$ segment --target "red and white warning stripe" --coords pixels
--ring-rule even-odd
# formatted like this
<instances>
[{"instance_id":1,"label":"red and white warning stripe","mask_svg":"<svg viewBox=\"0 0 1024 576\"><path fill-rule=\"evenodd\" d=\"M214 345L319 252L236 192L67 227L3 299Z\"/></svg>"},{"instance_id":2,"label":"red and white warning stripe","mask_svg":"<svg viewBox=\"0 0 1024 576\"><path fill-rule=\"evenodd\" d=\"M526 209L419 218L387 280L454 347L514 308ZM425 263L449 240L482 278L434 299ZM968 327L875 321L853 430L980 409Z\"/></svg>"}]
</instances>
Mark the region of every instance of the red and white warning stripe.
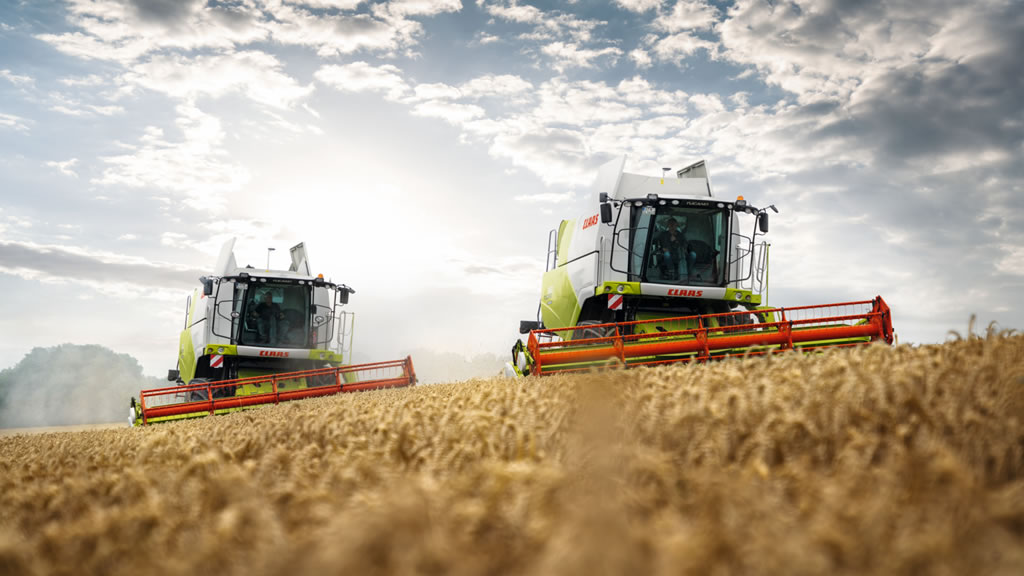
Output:
<instances>
[{"instance_id":1,"label":"red and white warning stripe","mask_svg":"<svg viewBox=\"0 0 1024 576\"><path fill-rule=\"evenodd\" d=\"M223 359L224 359L223 355L211 355L209 362L210 368L219 368L223 366Z\"/></svg>"},{"instance_id":2,"label":"red and white warning stripe","mask_svg":"<svg viewBox=\"0 0 1024 576\"><path fill-rule=\"evenodd\" d=\"M608 308L611 310L618 310L622 309L623 303L623 295L619 294L609 294L608 303Z\"/></svg>"}]
</instances>

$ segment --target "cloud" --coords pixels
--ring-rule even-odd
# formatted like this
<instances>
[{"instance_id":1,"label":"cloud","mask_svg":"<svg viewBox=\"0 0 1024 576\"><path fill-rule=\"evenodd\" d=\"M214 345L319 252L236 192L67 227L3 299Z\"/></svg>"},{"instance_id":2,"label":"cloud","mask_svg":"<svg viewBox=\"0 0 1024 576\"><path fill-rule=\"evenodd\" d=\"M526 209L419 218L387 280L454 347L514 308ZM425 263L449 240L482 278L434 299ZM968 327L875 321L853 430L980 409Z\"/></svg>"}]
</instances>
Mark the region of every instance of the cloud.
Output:
<instances>
[{"instance_id":1,"label":"cloud","mask_svg":"<svg viewBox=\"0 0 1024 576\"><path fill-rule=\"evenodd\" d=\"M78 158L72 158L65 161L49 161L45 163L45 165L55 169L62 174L76 178L79 176L72 168L78 163Z\"/></svg>"},{"instance_id":2,"label":"cloud","mask_svg":"<svg viewBox=\"0 0 1024 576\"><path fill-rule=\"evenodd\" d=\"M683 60L701 50L705 50L712 54L716 48L715 43L702 39L687 32L682 32L661 38L650 35L644 41L659 61L681 64Z\"/></svg>"},{"instance_id":3,"label":"cloud","mask_svg":"<svg viewBox=\"0 0 1024 576\"><path fill-rule=\"evenodd\" d=\"M0 112L0 129L7 128L22 132L29 132L29 124L31 121L16 115Z\"/></svg>"},{"instance_id":4,"label":"cloud","mask_svg":"<svg viewBox=\"0 0 1024 576\"><path fill-rule=\"evenodd\" d=\"M661 6L664 0L615 0L615 3L624 9L638 13L642 13Z\"/></svg>"},{"instance_id":5,"label":"cloud","mask_svg":"<svg viewBox=\"0 0 1024 576\"><path fill-rule=\"evenodd\" d=\"M890 7L879 1L833 4L815 0L789 3L749 3L735 5L717 29L720 33L724 57L737 62L756 66L766 80L799 96L804 103L822 97L850 97L861 83L887 71L897 70L907 65L926 65L922 58L931 50L936 32L965 20L988 20L984 3L959 10L947 2L932 3L927 6L907 4Z\"/></svg>"},{"instance_id":6,"label":"cloud","mask_svg":"<svg viewBox=\"0 0 1024 576\"><path fill-rule=\"evenodd\" d=\"M226 49L268 39L268 33L264 12L253 3L224 4L218 3L211 5L197 1L182 1L139 0L132 2L122 2L115 0L68 0L68 22L74 27L73 31L60 34L41 34L36 37L63 52L84 59L112 60L127 65L150 53L168 49L193 50L204 48Z\"/></svg>"},{"instance_id":7,"label":"cloud","mask_svg":"<svg viewBox=\"0 0 1024 576\"><path fill-rule=\"evenodd\" d=\"M49 109L66 115L78 117L112 116L125 113L123 106L109 104L105 105L93 104L86 103L76 98L70 97L63 94L54 92L49 94L48 98L51 103Z\"/></svg>"},{"instance_id":8,"label":"cloud","mask_svg":"<svg viewBox=\"0 0 1024 576\"><path fill-rule=\"evenodd\" d=\"M281 62L275 56L259 51L249 50L233 53L198 56L190 58L179 55L158 55L145 62L134 66L129 78L132 83L182 99L191 100L200 95L219 97L232 92L240 92L256 102L280 109L288 108L309 95L314 89L313 85L301 86L291 77L284 73Z\"/></svg>"},{"instance_id":9,"label":"cloud","mask_svg":"<svg viewBox=\"0 0 1024 576\"><path fill-rule=\"evenodd\" d=\"M202 272L187 267L130 256L119 253L81 248L76 246L0 240L0 273L18 276L25 279L51 283L68 283L86 286L105 294L121 296L145 296L162 298L176 301L180 299L182 290L193 287Z\"/></svg>"},{"instance_id":10,"label":"cloud","mask_svg":"<svg viewBox=\"0 0 1024 576\"><path fill-rule=\"evenodd\" d=\"M531 31L520 35L520 39L542 42L565 41L574 44L581 44L590 42L595 29L606 24L605 21L580 18L562 11L543 11L533 6L520 4L515 0L500 4L490 3L485 4L485 10L495 18L518 24L531 25Z\"/></svg>"},{"instance_id":11,"label":"cloud","mask_svg":"<svg viewBox=\"0 0 1024 576\"><path fill-rule=\"evenodd\" d=\"M463 96L470 98L476 98L496 96L509 96L527 92L533 89L533 84L515 75L504 74L504 75L488 74L476 77L460 85L459 89Z\"/></svg>"},{"instance_id":12,"label":"cloud","mask_svg":"<svg viewBox=\"0 0 1024 576\"><path fill-rule=\"evenodd\" d=\"M577 201L577 195L572 191L568 190L563 192L549 192L530 194L518 195L514 197L514 201L530 204L565 204Z\"/></svg>"},{"instance_id":13,"label":"cloud","mask_svg":"<svg viewBox=\"0 0 1024 576\"><path fill-rule=\"evenodd\" d=\"M527 5L520 5L514 0L506 5L488 4L486 7L487 12L496 17L513 22L539 25L543 23L544 19L544 13L539 9L533 6Z\"/></svg>"},{"instance_id":14,"label":"cloud","mask_svg":"<svg viewBox=\"0 0 1024 576\"><path fill-rule=\"evenodd\" d=\"M385 54L394 54L403 48L415 45L418 37L422 34L422 23L407 19L401 12L391 13L386 10L376 10L372 13L317 14L303 9L281 4L267 7L273 18L261 24L270 34L275 41L288 45L305 46L315 48L321 57L350 54L360 51L378 52Z\"/></svg>"},{"instance_id":15,"label":"cloud","mask_svg":"<svg viewBox=\"0 0 1024 576\"><path fill-rule=\"evenodd\" d=\"M430 16L461 10L461 0L398 0L370 5L368 12L359 9L365 3L345 0L312 0L297 2L284 2L280 0L251 0L229 3L196 0L179 2L171 0L69 0L67 19L72 28L69 32L40 34L35 37L67 54L83 59L114 61L132 70L135 64L148 60L157 65L184 60L200 66L217 66L202 52L252 54L256 43L271 41L281 45L312 47L321 57L365 51L388 55L414 47L422 33L422 23L409 18ZM248 66L243 55L242 60L223 62L242 69L229 75L234 83L259 70ZM250 87L245 93L251 96L262 93ZM277 65L269 63L275 73L281 73ZM155 73L157 80L165 76Z\"/></svg>"},{"instance_id":16,"label":"cloud","mask_svg":"<svg viewBox=\"0 0 1024 576\"><path fill-rule=\"evenodd\" d=\"M376 92L383 93L385 97L391 100L398 100L410 92L410 88L403 78L401 70L392 65L384 65L376 67L362 61L358 61L344 65L330 65L321 67L315 74L315 78L322 83L341 91L350 92Z\"/></svg>"},{"instance_id":17,"label":"cloud","mask_svg":"<svg viewBox=\"0 0 1024 576\"><path fill-rule=\"evenodd\" d=\"M542 47L541 52L553 60L552 67L560 73L570 68L595 68L595 61L604 57L608 57L613 65L622 52L619 48L609 47L597 50L580 48L578 44L569 44L562 42L553 42Z\"/></svg>"},{"instance_id":18,"label":"cloud","mask_svg":"<svg viewBox=\"0 0 1024 576\"><path fill-rule=\"evenodd\" d=\"M638 68L643 69L650 68L653 63L653 60L650 55L646 50L639 48L629 51L629 58L634 61L634 62Z\"/></svg>"},{"instance_id":19,"label":"cloud","mask_svg":"<svg viewBox=\"0 0 1024 576\"><path fill-rule=\"evenodd\" d=\"M715 23L718 17L718 11L704 0L677 0L671 11L667 14L660 14L653 20L654 27L666 32L675 33L682 31L709 28Z\"/></svg>"},{"instance_id":20,"label":"cloud","mask_svg":"<svg viewBox=\"0 0 1024 576\"><path fill-rule=\"evenodd\" d=\"M8 69L2 69L0 72L0 77L6 80L15 86L20 87L34 87L35 83L34 79L29 76L14 74Z\"/></svg>"},{"instance_id":21,"label":"cloud","mask_svg":"<svg viewBox=\"0 0 1024 576\"><path fill-rule=\"evenodd\" d=\"M482 31L477 33L475 40L478 44L483 45L498 43L503 39L496 35L490 34Z\"/></svg>"},{"instance_id":22,"label":"cloud","mask_svg":"<svg viewBox=\"0 0 1024 576\"><path fill-rule=\"evenodd\" d=\"M219 120L190 105L183 104L176 107L178 117L176 123L183 139L173 141L166 138L162 129L152 126L147 128L138 145L130 145L130 151L120 155L102 157L101 161L108 165L100 177L93 180L96 184L160 190L175 193L185 205L208 212L215 212L223 208L224 194L238 189L249 180L249 173L244 167L231 163L222 147L224 133Z\"/></svg>"},{"instance_id":23,"label":"cloud","mask_svg":"<svg viewBox=\"0 0 1024 576\"><path fill-rule=\"evenodd\" d=\"M319 9L325 9L354 10L361 4L366 3L366 0L285 0L285 3Z\"/></svg>"},{"instance_id":24,"label":"cloud","mask_svg":"<svg viewBox=\"0 0 1024 576\"><path fill-rule=\"evenodd\" d=\"M484 109L476 105L437 101L421 102L415 105L412 111L413 114L420 116L441 118L452 124L460 124L476 118L482 117L485 113Z\"/></svg>"},{"instance_id":25,"label":"cloud","mask_svg":"<svg viewBox=\"0 0 1024 576\"><path fill-rule=\"evenodd\" d=\"M83 86L100 86L107 83L107 79L97 74L89 74L89 75L78 77L65 77L58 80L61 84L72 87Z\"/></svg>"},{"instance_id":26,"label":"cloud","mask_svg":"<svg viewBox=\"0 0 1024 576\"><path fill-rule=\"evenodd\" d=\"M459 12L462 8L462 0L392 0L385 5L387 11L391 14L396 14L406 16L431 16L443 13Z\"/></svg>"},{"instance_id":27,"label":"cloud","mask_svg":"<svg viewBox=\"0 0 1024 576\"><path fill-rule=\"evenodd\" d=\"M1002 246L1003 255L996 263L996 267L999 272L1016 276L1024 276L1024 247L1017 245L1013 246Z\"/></svg>"}]
</instances>

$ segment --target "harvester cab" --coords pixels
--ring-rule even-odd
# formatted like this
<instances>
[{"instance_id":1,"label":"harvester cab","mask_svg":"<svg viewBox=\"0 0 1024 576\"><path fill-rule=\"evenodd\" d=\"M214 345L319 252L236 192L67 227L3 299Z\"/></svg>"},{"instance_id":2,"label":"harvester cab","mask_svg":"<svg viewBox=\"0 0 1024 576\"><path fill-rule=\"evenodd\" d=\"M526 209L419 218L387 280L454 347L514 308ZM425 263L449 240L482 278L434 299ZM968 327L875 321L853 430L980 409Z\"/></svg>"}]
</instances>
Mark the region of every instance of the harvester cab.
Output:
<instances>
[{"instance_id":1,"label":"harvester cab","mask_svg":"<svg viewBox=\"0 0 1024 576\"><path fill-rule=\"evenodd\" d=\"M704 161L679 169L673 177L655 177L624 173L624 156L602 166L594 183L595 210L576 219L564 220L550 234L537 319L520 322L520 333L530 333L528 343L517 342L505 373L514 376L586 369L616 359L625 366L708 359L749 352L764 353L800 346L850 345L880 338L891 341L891 326L873 326L874 332L863 334L807 332L806 328L841 328L839 324L870 323L885 305L879 297L875 301L775 310L762 306L767 287L769 250L769 213L779 213L775 206L756 207L741 196L734 199L715 198ZM858 315L855 320L825 320L832 316ZM787 336L792 328L799 333L795 342Z\"/></svg>"},{"instance_id":2,"label":"harvester cab","mask_svg":"<svg viewBox=\"0 0 1024 576\"><path fill-rule=\"evenodd\" d=\"M257 269L251 266L239 267L234 256L234 238L224 244L212 275L200 278L200 285L187 300L176 368L169 371L168 378L175 386L142 392L139 401L132 399L130 418L133 424L196 416L236 408L329 393L333 387L339 391L414 384L415 378L410 360L356 366L350 364L355 315L345 309L353 289L312 274L304 243L290 248L291 263L288 270Z\"/></svg>"}]
</instances>

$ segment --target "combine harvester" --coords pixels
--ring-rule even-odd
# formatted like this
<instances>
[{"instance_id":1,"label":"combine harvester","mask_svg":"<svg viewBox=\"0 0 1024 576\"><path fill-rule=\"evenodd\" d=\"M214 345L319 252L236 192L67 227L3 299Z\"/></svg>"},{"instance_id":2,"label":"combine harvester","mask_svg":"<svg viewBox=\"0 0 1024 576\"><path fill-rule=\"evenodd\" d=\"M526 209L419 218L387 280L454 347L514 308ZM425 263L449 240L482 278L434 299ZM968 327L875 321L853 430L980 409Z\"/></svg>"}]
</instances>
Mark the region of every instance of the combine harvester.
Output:
<instances>
[{"instance_id":1,"label":"combine harvester","mask_svg":"<svg viewBox=\"0 0 1024 576\"><path fill-rule=\"evenodd\" d=\"M575 220L564 220L550 234L537 321L520 322L520 334L530 333L527 342L517 341L505 370L506 376L541 375L578 371L611 364L631 366L710 360L733 356L762 355L795 349L810 350L855 346L877 341L894 342L890 311L883 299L787 308L769 308L761 305L767 286L769 245L763 238L769 227L768 209L779 212L773 205L757 209L741 196L732 201L713 197L706 167L702 161L678 171L675 178L652 177L623 173L624 156L601 167L595 183L595 210ZM746 221L751 235L743 234Z\"/></svg>"},{"instance_id":2,"label":"combine harvester","mask_svg":"<svg viewBox=\"0 0 1024 576\"><path fill-rule=\"evenodd\" d=\"M346 366L351 351L355 314L342 310L354 290L345 285L333 283L311 274L303 243L291 248L291 267L286 271L236 267L233 238L223 246L213 276L199 278L202 286L188 299L176 368L168 372L168 380L178 383L171 387L141 391L139 399L131 399L130 422L133 426L224 413L248 407L353 391L410 386L417 382L411 359Z\"/></svg>"}]
</instances>

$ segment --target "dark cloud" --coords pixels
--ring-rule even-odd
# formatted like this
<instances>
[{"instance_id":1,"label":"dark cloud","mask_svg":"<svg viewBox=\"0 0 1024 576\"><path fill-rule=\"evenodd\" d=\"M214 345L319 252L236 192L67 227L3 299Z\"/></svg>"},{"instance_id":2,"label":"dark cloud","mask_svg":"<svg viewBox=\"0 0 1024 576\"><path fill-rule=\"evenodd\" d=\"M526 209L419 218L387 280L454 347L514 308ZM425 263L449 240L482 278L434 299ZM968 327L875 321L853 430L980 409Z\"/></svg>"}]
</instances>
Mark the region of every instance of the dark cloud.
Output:
<instances>
[{"instance_id":1,"label":"dark cloud","mask_svg":"<svg viewBox=\"0 0 1024 576\"><path fill-rule=\"evenodd\" d=\"M185 23L189 15L193 13L200 4L206 4L206 0L128 0L128 3L140 20L151 23L160 23L171 29Z\"/></svg>"},{"instance_id":2,"label":"dark cloud","mask_svg":"<svg viewBox=\"0 0 1024 576\"><path fill-rule=\"evenodd\" d=\"M0 266L13 269L23 269L62 279L114 284L123 283L149 287L184 289L194 287L203 272L152 263L109 263L96 256L85 254L77 254L64 248L0 241Z\"/></svg>"}]
</instances>

